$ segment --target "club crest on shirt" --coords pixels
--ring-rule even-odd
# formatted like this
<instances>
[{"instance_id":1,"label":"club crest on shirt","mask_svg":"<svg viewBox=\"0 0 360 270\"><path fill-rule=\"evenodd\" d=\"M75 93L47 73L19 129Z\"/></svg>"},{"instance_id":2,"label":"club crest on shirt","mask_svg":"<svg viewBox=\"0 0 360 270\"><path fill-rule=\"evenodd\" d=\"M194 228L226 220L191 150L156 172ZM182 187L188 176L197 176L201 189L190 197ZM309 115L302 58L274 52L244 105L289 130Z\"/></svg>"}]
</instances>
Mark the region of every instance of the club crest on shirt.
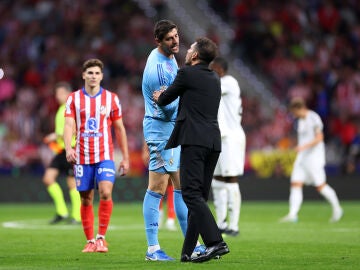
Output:
<instances>
[{"instance_id":1,"label":"club crest on shirt","mask_svg":"<svg viewBox=\"0 0 360 270\"><path fill-rule=\"evenodd\" d=\"M174 73L173 67L170 63L166 62L166 67L167 71L171 74Z\"/></svg>"},{"instance_id":2,"label":"club crest on shirt","mask_svg":"<svg viewBox=\"0 0 360 270\"><path fill-rule=\"evenodd\" d=\"M102 115L106 115L107 111L106 105L105 107L103 104L100 108L100 114Z\"/></svg>"}]
</instances>

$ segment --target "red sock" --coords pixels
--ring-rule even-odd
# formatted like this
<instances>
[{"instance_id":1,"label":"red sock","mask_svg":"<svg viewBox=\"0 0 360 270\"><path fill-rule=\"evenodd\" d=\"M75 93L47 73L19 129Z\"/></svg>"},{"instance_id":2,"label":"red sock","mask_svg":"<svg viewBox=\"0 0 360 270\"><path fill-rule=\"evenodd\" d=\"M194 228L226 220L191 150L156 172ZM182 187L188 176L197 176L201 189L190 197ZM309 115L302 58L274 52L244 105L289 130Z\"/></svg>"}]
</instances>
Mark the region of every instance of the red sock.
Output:
<instances>
[{"instance_id":1,"label":"red sock","mask_svg":"<svg viewBox=\"0 0 360 270\"><path fill-rule=\"evenodd\" d=\"M80 212L81 210L81 218L83 229L84 232L87 240L91 240L94 239L94 229L93 225L94 223L94 219L93 206L91 205L81 205Z\"/></svg>"},{"instance_id":2,"label":"red sock","mask_svg":"<svg viewBox=\"0 0 360 270\"><path fill-rule=\"evenodd\" d=\"M111 215L112 213L113 205L113 201L111 200L100 200L99 205L98 213L99 217L99 221L98 234L103 235L105 236L110 220Z\"/></svg>"},{"instance_id":3,"label":"red sock","mask_svg":"<svg viewBox=\"0 0 360 270\"><path fill-rule=\"evenodd\" d=\"M173 193L174 189L173 185L168 185L167 190L167 202L168 218L175 219L174 201L174 197Z\"/></svg>"}]
</instances>

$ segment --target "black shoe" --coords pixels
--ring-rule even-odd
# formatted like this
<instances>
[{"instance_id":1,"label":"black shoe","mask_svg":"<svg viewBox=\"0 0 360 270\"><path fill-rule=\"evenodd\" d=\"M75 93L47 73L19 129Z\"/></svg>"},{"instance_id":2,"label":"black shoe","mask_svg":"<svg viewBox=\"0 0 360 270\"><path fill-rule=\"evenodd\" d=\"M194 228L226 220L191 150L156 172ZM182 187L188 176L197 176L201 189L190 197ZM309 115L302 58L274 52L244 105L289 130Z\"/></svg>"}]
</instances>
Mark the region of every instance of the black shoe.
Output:
<instances>
[{"instance_id":1,"label":"black shoe","mask_svg":"<svg viewBox=\"0 0 360 270\"><path fill-rule=\"evenodd\" d=\"M222 242L219 243L213 246L207 247L205 254L204 254L192 259L192 262L204 262L212 259L218 256L224 255L228 253L229 253L229 249L226 243L222 241Z\"/></svg>"},{"instance_id":2,"label":"black shoe","mask_svg":"<svg viewBox=\"0 0 360 270\"><path fill-rule=\"evenodd\" d=\"M66 220L68 218L67 216L63 216L56 214L56 215L49 223L53 225Z\"/></svg>"},{"instance_id":3,"label":"black shoe","mask_svg":"<svg viewBox=\"0 0 360 270\"><path fill-rule=\"evenodd\" d=\"M78 221L73 218L69 218L71 219L68 219L67 223L70 225L77 225L81 224L81 221Z\"/></svg>"},{"instance_id":4,"label":"black shoe","mask_svg":"<svg viewBox=\"0 0 360 270\"><path fill-rule=\"evenodd\" d=\"M235 236L239 235L239 231L231 230L232 229L228 229L224 231L224 235L225 233L226 235L235 237Z\"/></svg>"},{"instance_id":5,"label":"black shoe","mask_svg":"<svg viewBox=\"0 0 360 270\"><path fill-rule=\"evenodd\" d=\"M192 261L190 257L191 256L185 255L187 254L182 254L181 257L180 261L183 262L191 262Z\"/></svg>"}]
</instances>

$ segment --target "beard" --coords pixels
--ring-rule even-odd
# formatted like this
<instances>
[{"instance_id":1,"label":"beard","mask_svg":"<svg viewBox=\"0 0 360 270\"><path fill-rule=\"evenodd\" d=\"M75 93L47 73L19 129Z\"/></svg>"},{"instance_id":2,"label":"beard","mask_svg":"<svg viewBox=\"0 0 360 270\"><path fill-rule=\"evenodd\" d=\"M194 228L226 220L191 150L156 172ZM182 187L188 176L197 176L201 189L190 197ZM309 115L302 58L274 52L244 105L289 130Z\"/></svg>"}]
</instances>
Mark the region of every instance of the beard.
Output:
<instances>
[{"instance_id":1,"label":"beard","mask_svg":"<svg viewBox=\"0 0 360 270\"><path fill-rule=\"evenodd\" d=\"M161 46L162 51L168 56L172 55L178 52L179 51L174 52L172 49L177 46L179 45L176 45L171 47L165 46Z\"/></svg>"}]
</instances>

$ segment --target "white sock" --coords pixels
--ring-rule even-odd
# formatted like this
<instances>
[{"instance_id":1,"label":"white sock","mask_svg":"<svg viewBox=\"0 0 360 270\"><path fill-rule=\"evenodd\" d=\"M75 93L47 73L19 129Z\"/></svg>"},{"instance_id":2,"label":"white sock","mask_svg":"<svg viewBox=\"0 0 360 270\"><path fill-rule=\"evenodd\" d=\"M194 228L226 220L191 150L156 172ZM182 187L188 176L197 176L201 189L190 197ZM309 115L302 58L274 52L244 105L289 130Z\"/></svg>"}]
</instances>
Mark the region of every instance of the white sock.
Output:
<instances>
[{"instance_id":1,"label":"white sock","mask_svg":"<svg viewBox=\"0 0 360 270\"><path fill-rule=\"evenodd\" d=\"M105 236L103 235L97 234L96 236L96 240L102 238L100 239L105 239Z\"/></svg>"},{"instance_id":2,"label":"white sock","mask_svg":"<svg viewBox=\"0 0 360 270\"><path fill-rule=\"evenodd\" d=\"M238 225L240 216L241 200L241 195L239 185L238 183L226 183L226 185L228 196L229 216L229 224L228 228L231 230L237 231L239 230Z\"/></svg>"},{"instance_id":3,"label":"white sock","mask_svg":"<svg viewBox=\"0 0 360 270\"><path fill-rule=\"evenodd\" d=\"M289 207L289 216L293 217L297 217L299 211L303 200L303 194L302 187L292 187L290 188Z\"/></svg>"},{"instance_id":4,"label":"white sock","mask_svg":"<svg viewBox=\"0 0 360 270\"><path fill-rule=\"evenodd\" d=\"M341 208L339 202L338 198L336 194L336 193L333 188L326 184L320 191L320 193L331 205L334 212L334 210L338 210Z\"/></svg>"},{"instance_id":5,"label":"white sock","mask_svg":"<svg viewBox=\"0 0 360 270\"><path fill-rule=\"evenodd\" d=\"M212 187L214 202L215 209L217 221L217 224L220 229L224 229L227 228L227 224L226 220L227 214L227 201L228 203L226 183L224 182L213 179L212 182Z\"/></svg>"},{"instance_id":6,"label":"white sock","mask_svg":"<svg viewBox=\"0 0 360 270\"><path fill-rule=\"evenodd\" d=\"M148 246L148 251L149 253L153 253L157 251L158 250L160 250L160 245L151 245L153 246Z\"/></svg>"},{"instance_id":7,"label":"white sock","mask_svg":"<svg viewBox=\"0 0 360 270\"><path fill-rule=\"evenodd\" d=\"M164 217L164 213L163 209L160 209L159 212L159 219L158 224L159 228L163 228L162 227Z\"/></svg>"},{"instance_id":8,"label":"white sock","mask_svg":"<svg viewBox=\"0 0 360 270\"><path fill-rule=\"evenodd\" d=\"M175 225L175 219L173 218L168 218L166 222L166 224L171 226L174 225Z\"/></svg>"}]
</instances>

